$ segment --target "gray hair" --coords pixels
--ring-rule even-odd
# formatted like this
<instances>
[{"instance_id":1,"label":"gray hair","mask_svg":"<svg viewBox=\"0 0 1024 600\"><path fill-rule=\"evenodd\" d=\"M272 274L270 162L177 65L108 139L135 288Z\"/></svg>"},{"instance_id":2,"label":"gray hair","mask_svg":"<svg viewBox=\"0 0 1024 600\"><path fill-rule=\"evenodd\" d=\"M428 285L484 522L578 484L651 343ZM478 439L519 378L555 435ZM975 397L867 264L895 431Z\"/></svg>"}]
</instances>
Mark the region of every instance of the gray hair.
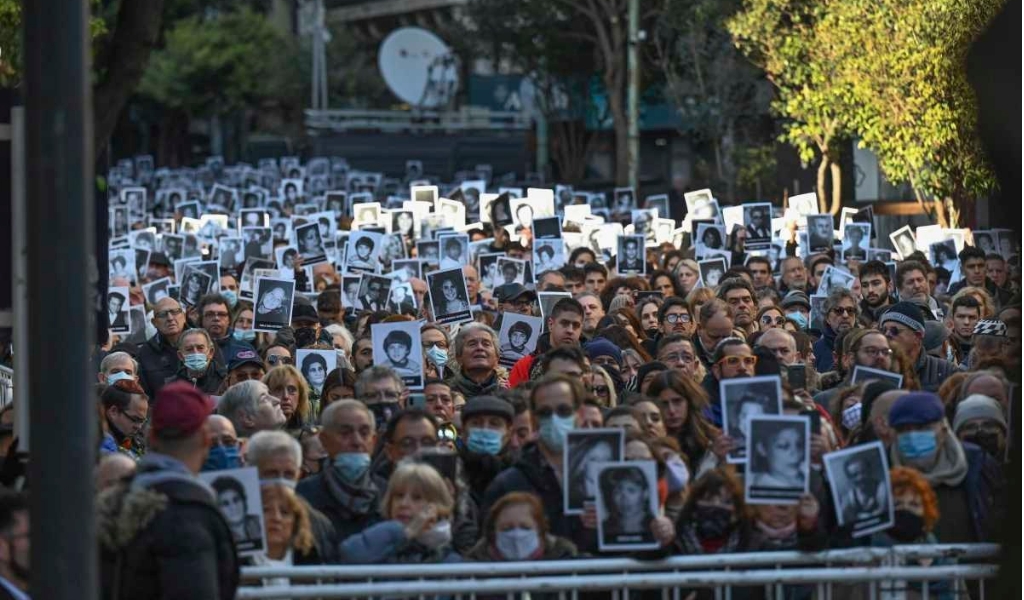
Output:
<instances>
[{"instance_id":1,"label":"gray hair","mask_svg":"<svg viewBox=\"0 0 1024 600\"><path fill-rule=\"evenodd\" d=\"M324 328L324 330L333 336L336 335L340 335L343 339L345 348L344 348L346 355L350 355L355 339L351 332L347 328L342 325L337 324L333 324Z\"/></svg>"},{"instance_id":2,"label":"gray hair","mask_svg":"<svg viewBox=\"0 0 1024 600\"><path fill-rule=\"evenodd\" d=\"M296 468L301 468L302 458L302 450L298 441L290 435L281 431L260 431L252 436L249 440L246 452L246 464L259 466L262 462L280 454L287 454Z\"/></svg>"},{"instance_id":3,"label":"gray hair","mask_svg":"<svg viewBox=\"0 0 1024 600\"><path fill-rule=\"evenodd\" d=\"M389 367L379 365L375 365L366 369L361 373L356 381L354 391L357 398L363 398L367 390L367 386L372 382L387 379L391 379L397 382L400 391L405 391L405 386L404 381L397 374L394 370Z\"/></svg>"},{"instance_id":4,"label":"gray hair","mask_svg":"<svg viewBox=\"0 0 1024 600\"><path fill-rule=\"evenodd\" d=\"M845 288L839 288L832 291L823 303L823 317L826 318L831 313L833 309L837 307L842 300L850 300L853 304L855 311L855 320L860 314L860 306L858 301L851 291Z\"/></svg>"},{"instance_id":5,"label":"gray hair","mask_svg":"<svg viewBox=\"0 0 1024 600\"><path fill-rule=\"evenodd\" d=\"M321 424L325 429L337 429L338 425L337 421L336 413L347 410L358 410L364 412L367 416L371 423L375 423L375 418L371 410L365 404L354 399L342 399L331 403L322 413L320 418Z\"/></svg>"},{"instance_id":6,"label":"gray hair","mask_svg":"<svg viewBox=\"0 0 1024 600\"><path fill-rule=\"evenodd\" d=\"M466 336L470 333L482 331L487 333L490 337L496 353L498 352L499 344L497 333L490 327L484 323L474 322L465 325L461 327L455 337L455 355L456 361L461 356L466 340Z\"/></svg>"},{"instance_id":7,"label":"gray hair","mask_svg":"<svg viewBox=\"0 0 1024 600\"><path fill-rule=\"evenodd\" d=\"M192 328L183 332L178 339L178 350L181 350L187 337L194 335L201 335L205 338L207 345L211 350L214 349L212 338L206 330L202 328Z\"/></svg>"},{"instance_id":8,"label":"gray hair","mask_svg":"<svg viewBox=\"0 0 1024 600\"><path fill-rule=\"evenodd\" d=\"M263 396L269 394L269 388L263 382L256 380L247 380L233 385L226 390L222 397L218 407L218 413L229 419L235 428L238 435L242 435L249 430L240 421L239 412L243 412L245 416L254 416L257 412L259 399Z\"/></svg>"},{"instance_id":9,"label":"gray hair","mask_svg":"<svg viewBox=\"0 0 1024 600\"><path fill-rule=\"evenodd\" d=\"M101 362L99 372L104 373L112 367L113 363L127 359L132 362L135 375L139 376L139 367L138 363L128 352L119 351L108 354Z\"/></svg>"}]
</instances>

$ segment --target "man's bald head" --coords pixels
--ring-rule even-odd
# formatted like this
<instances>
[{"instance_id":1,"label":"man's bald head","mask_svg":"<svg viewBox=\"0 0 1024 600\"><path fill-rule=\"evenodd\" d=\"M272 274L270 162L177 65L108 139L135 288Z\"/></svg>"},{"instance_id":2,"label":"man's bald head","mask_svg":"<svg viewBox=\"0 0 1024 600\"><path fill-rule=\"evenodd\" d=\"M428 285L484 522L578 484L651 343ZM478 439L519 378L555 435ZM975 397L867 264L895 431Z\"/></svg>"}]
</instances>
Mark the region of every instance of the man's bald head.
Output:
<instances>
[{"instance_id":1,"label":"man's bald head","mask_svg":"<svg viewBox=\"0 0 1024 600\"><path fill-rule=\"evenodd\" d=\"M757 339L756 346L771 350L781 364L788 366L799 362L803 357L797 352L796 341L790 333L780 328L774 328L766 331Z\"/></svg>"},{"instance_id":2,"label":"man's bald head","mask_svg":"<svg viewBox=\"0 0 1024 600\"><path fill-rule=\"evenodd\" d=\"M136 462L124 454L118 453L114 453L103 456L100 460L96 468L95 477L97 491L101 491L114 485L118 482L132 475L136 469Z\"/></svg>"},{"instance_id":3,"label":"man's bald head","mask_svg":"<svg viewBox=\"0 0 1024 600\"><path fill-rule=\"evenodd\" d=\"M888 417L890 410L897 399L909 393L906 389L888 391L883 393L876 398L872 405L869 420L870 425L873 429L878 439L882 441L887 447L892 445L895 441L896 437L896 431L889 426Z\"/></svg>"},{"instance_id":4,"label":"man's bald head","mask_svg":"<svg viewBox=\"0 0 1024 600\"><path fill-rule=\"evenodd\" d=\"M224 445L233 445L237 443L237 433L233 424L227 417L217 414L213 414L207 417L206 427L210 434L210 438L215 443L220 443Z\"/></svg>"}]
</instances>

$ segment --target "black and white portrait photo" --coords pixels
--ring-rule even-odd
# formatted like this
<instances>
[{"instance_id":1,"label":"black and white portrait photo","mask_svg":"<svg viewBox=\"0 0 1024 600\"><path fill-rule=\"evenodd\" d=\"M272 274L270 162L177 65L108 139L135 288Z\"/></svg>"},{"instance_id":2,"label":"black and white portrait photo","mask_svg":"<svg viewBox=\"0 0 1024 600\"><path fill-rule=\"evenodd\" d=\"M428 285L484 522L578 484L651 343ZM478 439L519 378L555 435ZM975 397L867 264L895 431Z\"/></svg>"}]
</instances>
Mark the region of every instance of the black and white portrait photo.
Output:
<instances>
[{"instance_id":1,"label":"black and white portrait photo","mask_svg":"<svg viewBox=\"0 0 1024 600\"><path fill-rule=\"evenodd\" d=\"M408 282L413 278L422 279L422 262L418 259L405 259L401 260L397 260L392 263L392 267L391 276L395 281L404 283Z\"/></svg>"},{"instance_id":2,"label":"black and white portrait photo","mask_svg":"<svg viewBox=\"0 0 1024 600\"><path fill-rule=\"evenodd\" d=\"M239 264L244 261L243 250L243 238L239 237L222 237L218 243L218 252L217 252L220 270L228 270L233 272L237 270Z\"/></svg>"},{"instance_id":3,"label":"black and white portrait photo","mask_svg":"<svg viewBox=\"0 0 1024 600\"><path fill-rule=\"evenodd\" d=\"M254 466L240 469L200 472L199 477L213 489L217 504L230 529L239 554L253 554L262 553L265 549L265 531L262 501L258 472Z\"/></svg>"},{"instance_id":4,"label":"black and white portrait photo","mask_svg":"<svg viewBox=\"0 0 1024 600\"><path fill-rule=\"evenodd\" d=\"M316 391L317 395L321 395L327 374L337 368L337 353L333 350L307 349L297 349L296 354L296 366L300 371L312 390Z\"/></svg>"},{"instance_id":5,"label":"black and white portrait photo","mask_svg":"<svg viewBox=\"0 0 1024 600\"><path fill-rule=\"evenodd\" d=\"M957 250L953 238L929 244L929 258L933 266L938 267L942 267L954 274L958 274L960 270Z\"/></svg>"},{"instance_id":6,"label":"black and white portrait photo","mask_svg":"<svg viewBox=\"0 0 1024 600\"><path fill-rule=\"evenodd\" d=\"M140 230L130 231L128 235L129 244L132 248L152 251L157 248L156 239L156 229L151 227L146 229Z\"/></svg>"},{"instance_id":7,"label":"black and white portrait photo","mask_svg":"<svg viewBox=\"0 0 1024 600\"><path fill-rule=\"evenodd\" d=\"M245 241L244 252L245 257L256 257L266 259L272 258L273 242L273 235L270 227L242 227L242 237Z\"/></svg>"},{"instance_id":8,"label":"black and white portrait photo","mask_svg":"<svg viewBox=\"0 0 1024 600\"><path fill-rule=\"evenodd\" d=\"M129 230L128 207L120 207L108 208L109 219L108 224L110 237L115 237L126 236Z\"/></svg>"},{"instance_id":9,"label":"black and white portrait photo","mask_svg":"<svg viewBox=\"0 0 1024 600\"><path fill-rule=\"evenodd\" d=\"M700 261L698 263L702 285L713 288L718 286L728 267L725 259L721 257Z\"/></svg>"},{"instance_id":10,"label":"black and white portrait photo","mask_svg":"<svg viewBox=\"0 0 1024 600\"><path fill-rule=\"evenodd\" d=\"M407 258L407 250L406 245L401 235L395 234L382 234L379 261L386 269L390 269L395 261Z\"/></svg>"},{"instance_id":11,"label":"black and white portrait photo","mask_svg":"<svg viewBox=\"0 0 1024 600\"><path fill-rule=\"evenodd\" d=\"M583 514L586 503L596 501L598 494L598 467L601 463L622 461L624 453L624 430L619 428L607 429L578 429L568 432L563 447L563 464L565 468L565 476L563 480L563 513L568 514Z\"/></svg>"},{"instance_id":12,"label":"black and white portrait photo","mask_svg":"<svg viewBox=\"0 0 1024 600\"><path fill-rule=\"evenodd\" d=\"M302 179L295 178L281 179L279 191L279 195L286 206L293 206L300 201L303 196L303 189L304 183Z\"/></svg>"},{"instance_id":13,"label":"black and white portrait photo","mask_svg":"<svg viewBox=\"0 0 1024 600\"><path fill-rule=\"evenodd\" d=\"M343 308L357 310L359 309L359 297L361 278L360 276L343 276L341 288L341 304Z\"/></svg>"},{"instance_id":14,"label":"black and white portrait photo","mask_svg":"<svg viewBox=\"0 0 1024 600\"><path fill-rule=\"evenodd\" d=\"M220 184L214 184L209 196L209 205L212 207L220 207L227 211L234 211L237 194L237 190Z\"/></svg>"},{"instance_id":15,"label":"black and white portrait photo","mask_svg":"<svg viewBox=\"0 0 1024 600\"><path fill-rule=\"evenodd\" d=\"M353 206L354 217L352 225L353 228L360 228L366 226L378 226L381 209L380 203L376 202L368 202L359 204Z\"/></svg>"},{"instance_id":16,"label":"black and white portrait photo","mask_svg":"<svg viewBox=\"0 0 1024 600\"><path fill-rule=\"evenodd\" d=\"M336 219L348 213L347 194L345 191L328 191L325 196L325 211L331 212Z\"/></svg>"},{"instance_id":17,"label":"black and white portrait photo","mask_svg":"<svg viewBox=\"0 0 1024 600\"><path fill-rule=\"evenodd\" d=\"M436 215L441 217L444 226L452 228L462 228L466 223L467 206L458 201L442 198L437 201Z\"/></svg>"},{"instance_id":18,"label":"black and white portrait photo","mask_svg":"<svg viewBox=\"0 0 1024 600\"><path fill-rule=\"evenodd\" d=\"M134 248L133 252L134 264L135 270L132 279L133 282L140 281L145 278L147 273L151 252L149 249L138 248Z\"/></svg>"},{"instance_id":19,"label":"black and white portrait photo","mask_svg":"<svg viewBox=\"0 0 1024 600\"><path fill-rule=\"evenodd\" d=\"M760 504L797 504L801 495L809 491L810 447L810 420L804 416L762 416L749 418L748 456L745 467L745 495L747 503Z\"/></svg>"},{"instance_id":20,"label":"black and white portrait photo","mask_svg":"<svg viewBox=\"0 0 1024 600\"><path fill-rule=\"evenodd\" d=\"M111 333L115 333L122 334L131 332L131 323L129 319L129 287L112 287L108 289L107 299L108 327Z\"/></svg>"},{"instance_id":21,"label":"black and white portrait photo","mask_svg":"<svg viewBox=\"0 0 1024 600\"><path fill-rule=\"evenodd\" d=\"M291 317L295 288L294 280L267 278L258 278L255 282L254 320L253 331L274 332L291 324Z\"/></svg>"},{"instance_id":22,"label":"black and white portrait photo","mask_svg":"<svg viewBox=\"0 0 1024 600\"><path fill-rule=\"evenodd\" d=\"M241 209L239 219L239 227L267 227L271 225L269 213L265 210L260 208L254 209Z\"/></svg>"},{"instance_id":23,"label":"black and white portrait photo","mask_svg":"<svg viewBox=\"0 0 1024 600\"><path fill-rule=\"evenodd\" d=\"M422 389L424 380L422 348L420 326L418 322L408 322L371 324L371 332L373 351L373 365L378 366L386 366L394 370L409 389Z\"/></svg>"},{"instance_id":24,"label":"black and white portrait photo","mask_svg":"<svg viewBox=\"0 0 1024 600\"><path fill-rule=\"evenodd\" d=\"M198 219L200 215L200 206L198 201L190 201L188 202L184 202L176 206L176 211L181 215L182 219L190 218L193 219Z\"/></svg>"},{"instance_id":25,"label":"black and white portrait photo","mask_svg":"<svg viewBox=\"0 0 1024 600\"><path fill-rule=\"evenodd\" d=\"M835 503L838 526L851 528L854 538L890 528L894 522L893 502L889 478L889 466L884 447L880 441L866 443L823 455L823 460Z\"/></svg>"},{"instance_id":26,"label":"black and white portrait photo","mask_svg":"<svg viewBox=\"0 0 1024 600\"><path fill-rule=\"evenodd\" d=\"M498 280L495 282L495 286L513 283L526 284L526 261L509 258L502 256L497 259Z\"/></svg>"},{"instance_id":27,"label":"black and white portrait photo","mask_svg":"<svg viewBox=\"0 0 1024 600\"><path fill-rule=\"evenodd\" d=\"M536 210L530 198L514 200L511 203L513 223L516 227L517 232L523 229L530 229L532 228Z\"/></svg>"},{"instance_id":28,"label":"black and white portrait photo","mask_svg":"<svg viewBox=\"0 0 1024 600\"><path fill-rule=\"evenodd\" d=\"M850 381L851 385L857 385L876 380L882 380L893 384L898 389L902 388L903 376L897 373L880 369L876 369L860 365L854 365Z\"/></svg>"},{"instance_id":29,"label":"black and white portrait photo","mask_svg":"<svg viewBox=\"0 0 1024 600\"><path fill-rule=\"evenodd\" d=\"M640 550L657 549L659 545L652 531L652 524L658 513L657 464L653 461L629 461L616 463L603 463L598 468L598 538L600 551Z\"/></svg>"},{"instance_id":30,"label":"black and white portrait photo","mask_svg":"<svg viewBox=\"0 0 1024 600\"><path fill-rule=\"evenodd\" d=\"M382 311L386 309L386 303L389 295L393 280L385 276L365 274L364 272L360 281L360 287L358 293L357 310Z\"/></svg>"},{"instance_id":31,"label":"black and white portrait photo","mask_svg":"<svg viewBox=\"0 0 1024 600\"><path fill-rule=\"evenodd\" d=\"M997 236L994 231L984 230L973 231L973 236L974 246L982 250L987 254L995 253L999 253L999 250L997 242Z\"/></svg>"},{"instance_id":32,"label":"black and white portrait photo","mask_svg":"<svg viewBox=\"0 0 1024 600\"><path fill-rule=\"evenodd\" d=\"M713 219L716 221L721 222L720 208L710 189L703 189L683 194L687 209L687 215L692 219Z\"/></svg>"},{"instance_id":33,"label":"black and white portrait photo","mask_svg":"<svg viewBox=\"0 0 1024 600\"><path fill-rule=\"evenodd\" d=\"M845 269L829 265L822 274L817 291L819 295L827 296L837 289L851 289L856 281L856 277L851 273Z\"/></svg>"},{"instance_id":34,"label":"black and white portrait photo","mask_svg":"<svg viewBox=\"0 0 1024 600\"><path fill-rule=\"evenodd\" d=\"M134 251L130 248L123 248L116 250L112 250L108 252L109 279L122 278L132 282L135 278L135 260Z\"/></svg>"},{"instance_id":35,"label":"black and white portrait photo","mask_svg":"<svg viewBox=\"0 0 1024 600\"><path fill-rule=\"evenodd\" d=\"M572 294L569 292L547 292L543 291L537 293L540 312L542 319L547 319L551 314L555 304L563 298L571 298Z\"/></svg>"},{"instance_id":36,"label":"black and white portrait photo","mask_svg":"<svg viewBox=\"0 0 1024 600\"><path fill-rule=\"evenodd\" d=\"M739 463L747 460L750 438L749 419L756 416L781 414L782 393L781 388L781 378L777 375L721 380L720 391L723 429L734 442L734 447L727 457L729 463ZM742 357L726 357L738 360Z\"/></svg>"},{"instance_id":37,"label":"black and white portrait photo","mask_svg":"<svg viewBox=\"0 0 1024 600\"><path fill-rule=\"evenodd\" d=\"M808 246L808 251L813 253L829 251L832 247L834 235L833 222L833 217L829 214L814 214L807 216Z\"/></svg>"},{"instance_id":38,"label":"black and white portrait photo","mask_svg":"<svg viewBox=\"0 0 1024 600\"><path fill-rule=\"evenodd\" d=\"M867 260L867 252L870 241L871 233L871 225L866 223L847 223L843 231L842 252L841 260L846 261L854 260L863 262Z\"/></svg>"},{"instance_id":39,"label":"black and white portrait photo","mask_svg":"<svg viewBox=\"0 0 1024 600\"><path fill-rule=\"evenodd\" d=\"M621 235L618 239L618 243L616 263L616 269L619 274L632 273L646 275L646 263L645 240L644 235Z\"/></svg>"},{"instance_id":40,"label":"black and white portrait photo","mask_svg":"<svg viewBox=\"0 0 1024 600\"><path fill-rule=\"evenodd\" d=\"M669 198L667 194L660 194L658 195L647 196L644 201L644 206L646 209L655 210L657 218L671 218L670 211Z\"/></svg>"},{"instance_id":41,"label":"black and white portrait photo","mask_svg":"<svg viewBox=\"0 0 1024 600\"><path fill-rule=\"evenodd\" d=\"M468 301L468 292L463 272L461 268L437 271L426 274L431 309L435 321L442 324L458 323L472 320L472 315Z\"/></svg>"},{"instance_id":42,"label":"black and white portrait photo","mask_svg":"<svg viewBox=\"0 0 1024 600\"><path fill-rule=\"evenodd\" d=\"M613 203L611 209L612 214L630 215L632 210L637 208L636 196L635 191L632 187L625 187L621 188L615 188L613 192Z\"/></svg>"},{"instance_id":43,"label":"black and white portrait photo","mask_svg":"<svg viewBox=\"0 0 1024 600\"><path fill-rule=\"evenodd\" d=\"M482 179L463 181L459 187L463 195L464 207L463 216L471 215L475 218L479 214L481 203L481 195L486 191L486 181Z\"/></svg>"},{"instance_id":44,"label":"black and white portrait photo","mask_svg":"<svg viewBox=\"0 0 1024 600\"><path fill-rule=\"evenodd\" d=\"M898 253L900 260L906 260L912 253L916 251L916 240L910 225L906 225L890 234L889 236L893 247Z\"/></svg>"},{"instance_id":45,"label":"black and white portrait photo","mask_svg":"<svg viewBox=\"0 0 1024 600\"><path fill-rule=\"evenodd\" d=\"M282 246L275 249L275 259L278 267L281 271L290 273L295 271L300 255L297 248L290 246Z\"/></svg>"},{"instance_id":46,"label":"black and white portrait photo","mask_svg":"<svg viewBox=\"0 0 1024 600\"><path fill-rule=\"evenodd\" d=\"M499 334L499 364L509 369L519 360L533 353L536 347L543 328L543 319L539 317L528 316L510 312L506 312L502 314L501 327Z\"/></svg>"},{"instance_id":47,"label":"black and white portrait photo","mask_svg":"<svg viewBox=\"0 0 1024 600\"><path fill-rule=\"evenodd\" d=\"M415 234L415 219L414 212L406 210L395 210L390 213L390 233L400 235L407 239L411 239Z\"/></svg>"},{"instance_id":48,"label":"black and white portrait photo","mask_svg":"<svg viewBox=\"0 0 1024 600\"><path fill-rule=\"evenodd\" d=\"M564 242L560 239L554 240L537 240L534 242L533 259L533 266L532 273L537 274L557 270L563 267L566 261Z\"/></svg>"},{"instance_id":49,"label":"black and white portrait photo","mask_svg":"<svg viewBox=\"0 0 1024 600\"><path fill-rule=\"evenodd\" d=\"M171 280L168 276L149 283L142 286L143 293L146 298L147 303L152 306L164 298L169 297L169 288L171 285Z\"/></svg>"},{"instance_id":50,"label":"black and white portrait photo","mask_svg":"<svg viewBox=\"0 0 1024 600\"><path fill-rule=\"evenodd\" d=\"M411 186L410 191L411 199L416 202L429 202L431 206L434 206L439 196L437 186L429 185L431 186Z\"/></svg>"},{"instance_id":51,"label":"black and white portrait photo","mask_svg":"<svg viewBox=\"0 0 1024 600\"><path fill-rule=\"evenodd\" d=\"M787 199L788 207L796 211L799 215L804 216L815 214L819 212L817 194L813 192L791 196Z\"/></svg>"},{"instance_id":52,"label":"black and white portrait photo","mask_svg":"<svg viewBox=\"0 0 1024 600\"><path fill-rule=\"evenodd\" d=\"M422 161L418 160L406 160L405 165L405 180L408 181L419 179L423 176L423 168Z\"/></svg>"},{"instance_id":53,"label":"black and white portrait photo","mask_svg":"<svg viewBox=\"0 0 1024 600\"><path fill-rule=\"evenodd\" d=\"M415 315L418 308L415 295L412 289L412 284L408 282L403 282L393 281L388 299L386 308L387 312L394 314L400 314Z\"/></svg>"},{"instance_id":54,"label":"black and white portrait photo","mask_svg":"<svg viewBox=\"0 0 1024 600\"><path fill-rule=\"evenodd\" d=\"M513 216L511 205L512 198L507 192L498 194L500 195L489 204L489 211L490 221L493 225L503 227L513 224Z\"/></svg>"},{"instance_id":55,"label":"black and white portrait photo","mask_svg":"<svg viewBox=\"0 0 1024 600\"><path fill-rule=\"evenodd\" d=\"M559 217L539 217L534 219L533 235L534 239L560 239L562 235L561 220Z\"/></svg>"},{"instance_id":56,"label":"black and white portrait photo","mask_svg":"<svg viewBox=\"0 0 1024 600\"><path fill-rule=\"evenodd\" d=\"M254 299L255 285L255 271L259 269L277 269L277 265L274 260L270 260L252 257L247 257L242 269L242 274L239 283L239 298L252 301Z\"/></svg>"},{"instance_id":57,"label":"black and white portrait photo","mask_svg":"<svg viewBox=\"0 0 1024 600\"><path fill-rule=\"evenodd\" d=\"M289 242L292 238L292 227L291 220L287 218L275 218L271 220L271 226L273 237L275 242Z\"/></svg>"},{"instance_id":58,"label":"black and white portrait photo","mask_svg":"<svg viewBox=\"0 0 1024 600\"><path fill-rule=\"evenodd\" d=\"M345 269L350 272L355 273L365 272L370 273L376 272L378 268L383 236L379 234L356 230L351 232L348 237L346 254Z\"/></svg>"},{"instance_id":59,"label":"black and white portrait photo","mask_svg":"<svg viewBox=\"0 0 1024 600\"><path fill-rule=\"evenodd\" d=\"M194 266L194 264L190 264L185 268L181 281L180 294L179 301L184 305L189 307L196 306L201 298L209 292L214 279L208 274Z\"/></svg>"},{"instance_id":60,"label":"black and white portrait photo","mask_svg":"<svg viewBox=\"0 0 1024 600\"><path fill-rule=\"evenodd\" d=\"M294 227L294 235L299 252L302 257L304 266L310 266L328 261L319 225L316 221Z\"/></svg>"},{"instance_id":61,"label":"black and white portrait photo","mask_svg":"<svg viewBox=\"0 0 1024 600\"><path fill-rule=\"evenodd\" d=\"M656 226L658 217L656 211L649 209L635 209L631 211L631 218L633 226L633 234L643 236L646 245L654 245L656 242Z\"/></svg>"},{"instance_id":62,"label":"black and white portrait photo","mask_svg":"<svg viewBox=\"0 0 1024 600\"><path fill-rule=\"evenodd\" d=\"M439 264L439 269L444 270L456 268L460 268L464 265L469 264L469 237L465 234L450 234L446 233L438 237L438 242L441 252L441 256Z\"/></svg>"},{"instance_id":63,"label":"black and white portrait photo","mask_svg":"<svg viewBox=\"0 0 1024 600\"><path fill-rule=\"evenodd\" d=\"M743 204L743 223L747 232L747 236L744 247L749 250L755 250L766 249L771 243L772 234L771 219L771 203Z\"/></svg>"},{"instance_id":64,"label":"black and white portrait photo","mask_svg":"<svg viewBox=\"0 0 1024 600\"><path fill-rule=\"evenodd\" d=\"M700 258L706 257L708 250L722 251L726 246L725 226L714 224L701 223L697 225L695 240L695 255Z\"/></svg>"},{"instance_id":65,"label":"black and white portrait photo","mask_svg":"<svg viewBox=\"0 0 1024 600\"><path fill-rule=\"evenodd\" d=\"M436 270L440 263L440 249L438 241L420 241L416 243L417 257L422 261L426 269L431 270Z\"/></svg>"}]
</instances>

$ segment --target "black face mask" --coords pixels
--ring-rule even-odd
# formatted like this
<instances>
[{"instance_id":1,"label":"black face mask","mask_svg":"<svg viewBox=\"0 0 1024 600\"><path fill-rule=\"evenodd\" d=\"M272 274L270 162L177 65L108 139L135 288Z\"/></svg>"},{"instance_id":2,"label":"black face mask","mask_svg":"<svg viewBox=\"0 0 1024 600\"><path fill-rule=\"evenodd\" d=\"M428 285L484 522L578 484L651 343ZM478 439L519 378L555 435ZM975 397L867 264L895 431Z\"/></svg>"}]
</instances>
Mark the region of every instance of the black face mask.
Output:
<instances>
[{"instance_id":1,"label":"black face mask","mask_svg":"<svg viewBox=\"0 0 1024 600\"><path fill-rule=\"evenodd\" d=\"M695 513L694 517L697 523L697 533L700 538L705 539L714 539L721 538L728 534L732 527L733 512L722 507L714 506L710 507L698 507Z\"/></svg>"},{"instance_id":2,"label":"black face mask","mask_svg":"<svg viewBox=\"0 0 1024 600\"><path fill-rule=\"evenodd\" d=\"M992 457L998 460L1003 460L999 448L999 438L998 433L980 432L965 438L964 441L976 444Z\"/></svg>"},{"instance_id":3,"label":"black face mask","mask_svg":"<svg viewBox=\"0 0 1024 600\"><path fill-rule=\"evenodd\" d=\"M889 535L896 540L901 542L908 543L920 539L924 533L924 522L922 517L904 509L894 511L894 524L888 531Z\"/></svg>"}]
</instances>

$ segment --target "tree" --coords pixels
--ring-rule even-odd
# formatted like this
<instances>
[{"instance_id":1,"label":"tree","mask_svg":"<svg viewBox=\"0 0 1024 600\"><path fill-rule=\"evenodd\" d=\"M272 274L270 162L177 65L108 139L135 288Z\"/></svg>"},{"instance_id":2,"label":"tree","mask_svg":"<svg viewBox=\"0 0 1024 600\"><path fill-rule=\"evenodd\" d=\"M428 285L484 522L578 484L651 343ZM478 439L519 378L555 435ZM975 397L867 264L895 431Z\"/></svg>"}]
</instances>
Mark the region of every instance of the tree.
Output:
<instances>
[{"instance_id":1,"label":"tree","mask_svg":"<svg viewBox=\"0 0 1024 600\"><path fill-rule=\"evenodd\" d=\"M772 91L762 72L754 67L734 46L724 22L742 5L738 0L663 0L651 45L654 63L665 79L665 95L675 106L682 120L681 132L699 144L706 141L711 147L716 180L713 187L724 187L724 198L737 198L736 187L741 180L760 193L760 168L771 156L770 148L764 146L763 131Z\"/></svg>"},{"instance_id":2,"label":"tree","mask_svg":"<svg viewBox=\"0 0 1024 600\"><path fill-rule=\"evenodd\" d=\"M838 74L851 94L849 121L861 142L878 156L880 168L890 180L910 182L919 203L933 198L934 217L945 227L954 227L963 220L962 213L972 214L972 200L995 189L994 173L984 157L976 127L977 108L974 94L966 79L965 63L970 44L999 10L1003 0L846 0L834 4L819 26L819 38L836 47L836 52L844 57Z\"/></svg>"},{"instance_id":3,"label":"tree","mask_svg":"<svg viewBox=\"0 0 1024 600\"><path fill-rule=\"evenodd\" d=\"M826 15L831 5L845 0L826 0L818 2L805 0L745 0L741 11L727 21L727 25L737 47L756 65L761 68L776 90L775 111L785 119L783 139L795 147L803 161L809 163L818 155L817 190L820 211L838 214L841 207L841 171L839 163L840 143L848 132L847 105L851 95L847 87L837 82L838 58L833 47L819 43L816 26ZM831 184L831 203L825 198L829 179Z\"/></svg>"}]
</instances>

